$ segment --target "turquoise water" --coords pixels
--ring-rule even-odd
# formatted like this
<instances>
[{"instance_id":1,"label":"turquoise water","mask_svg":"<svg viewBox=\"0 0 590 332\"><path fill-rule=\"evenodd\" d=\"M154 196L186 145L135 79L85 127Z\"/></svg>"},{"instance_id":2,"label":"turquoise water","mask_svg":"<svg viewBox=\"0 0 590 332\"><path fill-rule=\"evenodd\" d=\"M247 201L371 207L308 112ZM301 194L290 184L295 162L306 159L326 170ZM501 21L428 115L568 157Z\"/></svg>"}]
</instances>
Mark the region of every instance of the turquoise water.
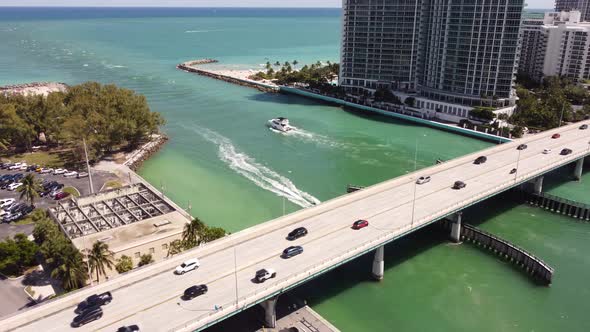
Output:
<instances>
[{"instance_id":1,"label":"turquoise water","mask_svg":"<svg viewBox=\"0 0 590 332\"><path fill-rule=\"evenodd\" d=\"M322 10L142 10L114 9L99 11L79 10L25 11L1 9L0 14L0 85L32 81L60 81L73 84L89 80L118 84L145 94L152 108L169 120L164 130L172 140L140 170L141 175L181 205L210 224L236 231L343 193L347 184L370 185L434 163L437 158L448 159L490 146L489 143L379 117L368 117L292 96L268 94L178 71L173 66L189 59L209 57L219 59L222 67L255 68L267 61L291 61L308 62L337 60L340 23L338 11ZM388 247L385 280L378 284L368 279L371 257L362 258L297 290L312 306L343 331L422 331L426 330L537 331L588 331L586 299L589 291L586 281L590 275L588 225L525 206L508 205L501 198L469 213L469 221L505 237L543 257L558 270L551 288L534 286L522 273L469 245L451 245L434 232L426 230ZM582 199L587 196L590 179L586 174L582 183L562 183L558 175L551 189ZM267 119L286 115L300 130L290 135L277 134L265 127Z\"/></svg>"}]
</instances>

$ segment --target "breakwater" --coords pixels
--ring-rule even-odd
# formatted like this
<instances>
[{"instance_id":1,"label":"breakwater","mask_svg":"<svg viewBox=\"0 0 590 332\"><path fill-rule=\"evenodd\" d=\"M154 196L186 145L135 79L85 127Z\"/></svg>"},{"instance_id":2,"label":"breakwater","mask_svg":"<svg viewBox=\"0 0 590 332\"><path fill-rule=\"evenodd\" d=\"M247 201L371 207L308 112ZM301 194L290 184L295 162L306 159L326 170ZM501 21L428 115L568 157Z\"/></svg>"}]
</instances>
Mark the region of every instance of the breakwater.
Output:
<instances>
[{"instance_id":1,"label":"breakwater","mask_svg":"<svg viewBox=\"0 0 590 332\"><path fill-rule=\"evenodd\" d=\"M274 85L267 84L248 79L232 76L220 73L213 70L208 70L195 67L194 61L192 62L187 62L177 65L177 68L186 72L189 72L212 78L234 84L257 89L263 92L279 92L279 87ZM203 62L206 63L212 63L210 62Z\"/></svg>"},{"instance_id":2,"label":"breakwater","mask_svg":"<svg viewBox=\"0 0 590 332\"><path fill-rule=\"evenodd\" d=\"M556 196L546 193L542 193L538 194L534 193L526 193L526 202L530 204L558 214L566 215L576 219L590 221L590 205Z\"/></svg>"},{"instance_id":3,"label":"breakwater","mask_svg":"<svg viewBox=\"0 0 590 332\"><path fill-rule=\"evenodd\" d=\"M134 171L141 167L142 164L147 160L154 154L159 151L162 146L169 140L168 136L161 134L156 134L152 136L150 141L132 153L128 157L124 164Z\"/></svg>"},{"instance_id":4,"label":"breakwater","mask_svg":"<svg viewBox=\"0 0 590 332\"><path fill-rule=\"evenodd\" d=\"M547 285L551 284L554 269L539 258L510 242L499 237L479 229L477 227L467 224L461 224L460 236L462 241L469 242L481 248L486 249L502 258L519 267L535 280L543 284ZM444 229L450 231L452 226L453 222L445 219L440 221Z\"/></svg>"}]
</instances>

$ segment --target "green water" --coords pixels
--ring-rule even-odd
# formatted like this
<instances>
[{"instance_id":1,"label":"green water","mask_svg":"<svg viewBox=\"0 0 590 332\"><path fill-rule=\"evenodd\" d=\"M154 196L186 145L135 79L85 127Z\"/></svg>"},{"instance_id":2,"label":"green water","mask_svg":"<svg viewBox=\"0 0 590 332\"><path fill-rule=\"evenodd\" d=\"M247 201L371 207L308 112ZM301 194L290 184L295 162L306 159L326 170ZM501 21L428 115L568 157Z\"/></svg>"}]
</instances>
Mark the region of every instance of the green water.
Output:
<instances>
[{"instance_id":1,"label":"green water","mask_svg":"<svg viewBox=\"0 0 590 332\"><path fill-rule=\"evenodd\" d=\"M268 94L174 70L174 64L190 59L208 57L220 59L223 67L255 67L269 60L309 62L338 59L339 12L294 11L287 14L281 11L143 10L116 9L101 11L83 10L73 14L62 8L49 13L24 10L11 15L6 8L0 12L0 84L55 80L73 84L88 80L117 83L146 95L152 108L162 113L169 122L164 129L172 140L140 170L141 175L181 205L210 224L236 231L343 193L347 184L370 185L434 163L437 158L448 159L490 146L489 143L379 117L366 117L292 96ZM471 245L450 245L442 235L428 229L387 246L385 279L379 284L368 279L372 257L363 257L295 291L310 301L312 307L343 331L589 331L588 316L590 225L526 206L516 206L501 198L467 211L467 220L533 251L557 269L552 287L535 286L519 271ZM565 170L547 178L548 191L580 200L588 199L590 176L586 173L581 183L568 182ZM301 130L291 135L276 134L265 127L267 119L284 115Z\"/></svg>"}]
</instances>

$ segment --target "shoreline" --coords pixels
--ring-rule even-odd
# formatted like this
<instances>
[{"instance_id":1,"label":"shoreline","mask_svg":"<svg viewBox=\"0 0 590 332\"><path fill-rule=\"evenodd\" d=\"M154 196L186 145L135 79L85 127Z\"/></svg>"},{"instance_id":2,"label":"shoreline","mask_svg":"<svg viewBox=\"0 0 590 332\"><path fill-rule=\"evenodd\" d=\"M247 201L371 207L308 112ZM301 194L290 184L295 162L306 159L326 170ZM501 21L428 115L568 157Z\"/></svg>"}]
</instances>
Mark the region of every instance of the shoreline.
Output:
<instances>
[{"instance_id":1,"label":"shoreline","mask_svg":"<svg viewBox=\"0 0 590 332\"><path fill-rule=\"evenodd\" d=\"M10 85L0 86L0 93L7 95L39 95L46 96L51 93L56 92L66 92L69 87L67 84L60 82L32 82L28 83Z\"/></svg>"},{"instance_id":2,"label":"shoreline","mask_svg":"<svg viewBox=\"0 0 590 332\"><path fill-rule=\"evenodd\" d=\"M160 151L163 146L168 142L169 138L167 135L161 133L159 134L152 134L150 141L142 145L142 146L127 154L125 162L123 164L133 171L136 172L143 164L147 160L156 153Z\"/></svg>"}]
</instances>

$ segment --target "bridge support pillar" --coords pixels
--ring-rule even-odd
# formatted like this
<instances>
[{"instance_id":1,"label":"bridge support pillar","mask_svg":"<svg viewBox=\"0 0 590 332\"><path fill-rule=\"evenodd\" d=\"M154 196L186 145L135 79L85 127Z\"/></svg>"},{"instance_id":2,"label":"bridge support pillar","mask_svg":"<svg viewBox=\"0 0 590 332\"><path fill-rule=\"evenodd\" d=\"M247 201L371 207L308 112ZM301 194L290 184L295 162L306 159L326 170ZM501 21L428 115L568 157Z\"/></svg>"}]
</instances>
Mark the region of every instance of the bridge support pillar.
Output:
<instances>
[{"instance_id":1,"label":"bridge support pillar","mask_svg":"<svg viewBox=\"0 0 590 332\"><path fill-rule=\"evenodd\" d=\"M374 279L379 281L383 279L384 275L384 246L381 246L376 249L373 263L372 268L372 276Z\"/></svg>"},{"instance_id":2,"label":"bridge support pillar","mask_svg":"<svg viewBox=\"0 0 590 332\"><path fill-rule=\"evenodd\" d=\"M454 216L454 220L452 224L451 232L450 236L452 241L457 243L460 242L461 238L461 228L462 216L462 212L457 212Z\"/></svg>"},{"instance_id":3,"label":"bridge support pillar","mask_svg":"<svg viewBox=\"0 0 590 332\"><path fill-rule=\"evenodd\" d=\"M580 181L582 177L583 167L584 163L584 159L583 157L576 161L576 163L574 173L574 177L576 181Z\"/></svg>"},{"instance_id":4,"label":"bridge support pillar","mask_svg":"<svg viewBox=\"0 0 590 332\"><path fill-rule=\"evenodd\" d=\"M270 298L259 304L263 307L263 308L265 312L265 316L264 321L265 326L269 328L275 328L276 326L276 304L278 300L278 296L274 296L276 297Z\"/></svg>"},{"instance_id":5,"label":"bridge support pillar","mask_svg":"<svg viewBox=\"0 0 590 332\"><path fill-rule=\"evenodd\" d=\"M539 195L542 193L543 189L543 184L544 176L540 176L534 180L534 193Z\"/></svg>"}]
</instances>

